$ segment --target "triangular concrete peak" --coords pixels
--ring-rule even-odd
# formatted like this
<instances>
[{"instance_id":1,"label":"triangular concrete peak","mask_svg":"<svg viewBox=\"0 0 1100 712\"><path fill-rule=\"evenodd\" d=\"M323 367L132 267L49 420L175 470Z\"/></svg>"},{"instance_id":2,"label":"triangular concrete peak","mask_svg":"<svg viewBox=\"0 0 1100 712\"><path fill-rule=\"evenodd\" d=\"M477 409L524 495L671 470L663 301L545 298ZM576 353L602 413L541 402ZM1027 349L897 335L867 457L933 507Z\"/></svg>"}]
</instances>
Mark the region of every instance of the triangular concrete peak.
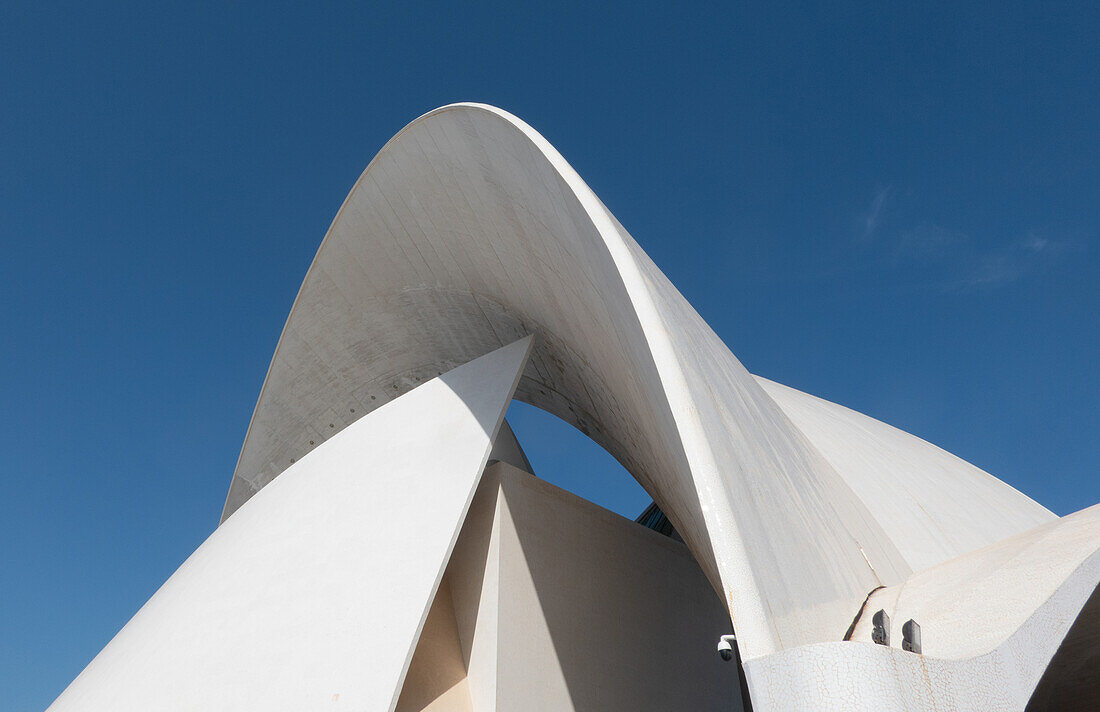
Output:
<instances>
[{"instance_id":1,"label":"triangular concrete peak","mask_svg":"<svg viewBox=\"0 0 1100 712\"><path fill-rule=\"evenodd\" d=\"M513 394L518 384L533 344L533 334L523 338L443 374L436 379L446 385L464 402L490 438L490 445L495 438ZM503 397L503 408L497 407Z\"/></svg>"},{"instance_id":2,"label":"triangular concrete peak","mask_svg":"<svg viewBox=\"0 0 1100 712\"><path fill-rule=\"evenodd\" d=\"M416 643L531 348L530 335L427 382L356 421L286 470L226 520L154 595L49 709L88 712L181 712L198 709L285 712L319 708L337 702L346 709L393 710Z\"/></svg>"}]
</instances>

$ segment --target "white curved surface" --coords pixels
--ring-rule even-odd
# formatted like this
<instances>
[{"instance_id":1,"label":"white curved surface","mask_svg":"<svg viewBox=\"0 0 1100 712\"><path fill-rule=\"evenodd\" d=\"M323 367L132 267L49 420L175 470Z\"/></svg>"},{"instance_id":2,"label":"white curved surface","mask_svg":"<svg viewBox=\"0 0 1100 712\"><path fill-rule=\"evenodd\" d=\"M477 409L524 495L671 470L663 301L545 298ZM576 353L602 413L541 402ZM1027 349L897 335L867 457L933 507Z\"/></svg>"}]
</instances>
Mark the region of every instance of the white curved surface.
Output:
<instances>
[{"instance_id":1,"label":"white curved surface","mask_svg":"<svg viewBox=\"0 0 1100 712\"><path fill-rule=\"evenodd\" d=\"M553 147L527 124L494 107L467 104L444 107L418 118L391 140L365 170L332 224L299 293L276 351L235 472L224 512L228 516L291 464L357 418L428 378L521 336L537 332L538 340L516 396L565 419L592 437L618 459L662 506L728 605L745 660L804 644L840 639L867 594L877 586L900 583L913 572L913 562L928 562L991 534L990 519L1008 531L1046 511L992 479L970 478L979 495L969 515L985 522L958 539L929 535L924 524L900 533L869 505L886 495L860 483L861 471L814 440L828 430L807 426L804 432L734 357ZM919 519L920 496L899 499L893 510ZM926 474L928 492L956 475L957 467ZM900 538L926 537L924 542L899 545Z\"/></svg>"},{"instance_id":2,"label":"white curved surface","mask_svg":"<svg viewBox=\"0 0 1100 712\"><path fill-rule=\"evenodd\" d=\"M757 376L759 384L832 466L874 515L913 571L924 569L1056 519L1053 513L981 469L917 437L855 411Z\"/></svg>"},{"instance_id":3,"label":"white curved surface","mask_svg":"<svg viewBox=\"0 0 1100 712\"><path fill-rule=\"evenodd\" d=\"M1100 504L1094 506L913 574L903 583L876 591L870 596L865 611L854 628L852 639L870 641L870 612L885 609L899 630L903 621L914 619L922 626L923 654L944 659L973 658L995 650L1014 634L1068 582L1091 570L1093 578L1083 577L1082 589L1090 593L1100 584ZM1063 613L1072 621L1084 603L1082 598L1079 606Z\"/></svg>"},{"instance_id":4,"label":"white curved surface","mask_svg":"<svg viewBox=\"0 0 1100 712\"><path fill-rule=\"evenodd\" d=\"M950 586L961 582L942 579L932 585L942 597L955 594L977 620L952 634L947 627L960 621L921 619L923 643L968 654L997 638L997 642L985 652L954 658L939 657L934 653L919 655L869 642L845 642L808 645L747 662L745 668L753 694L753 709L757 712L925 712L1020 712L1026 708L1047 666L1100 581L1100 531L1097 512L1084 511L1055 524L1071 539L1086 533L1093 552L1076 561L1064 579L1054 579L1041 567L1025 581L1000 581L1008 588L984 600L975 601L974 591ZM1037 606L1010 604L1005 620L997 616L1012 591L1036 585L1046 597ZM976 566L978 595L991 593L988 562L980 563L982 557L976 552L977 560L959 563L961 567ZM1047 558L1059 558L1060 549L1039 544ZM1049 525L1030 542L1034 544L1052 532ZM893 635L900 637L898 629L907 616L893 621ZM978 640L967 643L964 638L967 633L978 633ZM1017 567L1012 573L1028 575L1027 567ZM934 638L946 632L950 636L945 642ZM987 633L978 630L980 624L991 627ZM925 586L936 579L933 569ZM1022 597L1033 599L1034 589ZM869 634L856 636L867 641ZM938 616L939 609L927 611Z\"/></svg>"},{"instance_id":5,"label":"white curved surface","mask_svg":"<svg viewBox=\"0 0 1100 712\"><path fill-rule=\"evenodd\" d=\"M529 337L475 360L422 385L352 425L300 461L223 524L189 558L48 709L52 712L190 712L200 710L262 710L269 712L327 709L394 710L414 648L531 346Z\"/></svg>"}]
</instances>

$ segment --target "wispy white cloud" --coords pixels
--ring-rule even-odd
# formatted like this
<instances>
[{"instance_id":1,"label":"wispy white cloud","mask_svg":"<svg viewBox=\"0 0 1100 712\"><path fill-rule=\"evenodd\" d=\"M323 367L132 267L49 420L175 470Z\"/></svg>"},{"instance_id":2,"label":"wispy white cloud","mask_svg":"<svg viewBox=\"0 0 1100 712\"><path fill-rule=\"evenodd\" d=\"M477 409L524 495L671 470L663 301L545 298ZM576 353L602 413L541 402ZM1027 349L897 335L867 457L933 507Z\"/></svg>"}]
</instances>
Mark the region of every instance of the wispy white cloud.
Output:
<instances>
[{"instance_id":1,"label":"wispy white cloud","mask_svg":"<svg viewBox=\"0 0 1100 712\"><path fill-rule=\"evenodd\" d=\"M874 238L884 216L884 212L891 196L892 190L890 186L877 188L868 209L860 217L861 237L865 240L870 240Z\"/></svg>"},{"instance_id":2,"label":"wispy white cloud","mask_svg":"<svg viewBox=\"0 0 1100 712\"><path fill-rule=\"evenodd\" d=\"M857 233L868 259L879 268L905 270L907 280L916 277L920 286L943 291L960 291L993 288L1011 284L1058 261L1071 246L1070 242L1052 239L1044 234L1029 232L1020 237L998 243L973 239L967 232L931 222L910 223L911 227L897 228L912 211L897 203L893 186L877 187L866 210L859 215Z\"/></svg>"},{"instance_id":3,"label":"wispy white cloud","mask_svg":"<svg viewBox=\"0 0 1100 712\"><path fill-rule=\"evenodd\" d=\"M953 278L940 285L945 291L987 288L1014 283L1029 273L1046 266L1057 260L1067 244L1032 234L995 249L973 255L962 265L963 269Z\"/></svg>"},{"instance_id":4,"label":"wispy white cloud","mask_svg":"<svg viewBox=\"0 0 1100 712\"><path fill-rule=\"evenodd\" d=\"M893 241L892 248L893 252L892 257L895 262L916 261L933 262L939 260L947 260L973 250L969 238L965 233L936 224L922 223L899 234Z\"/></svg>"}]
</instances>

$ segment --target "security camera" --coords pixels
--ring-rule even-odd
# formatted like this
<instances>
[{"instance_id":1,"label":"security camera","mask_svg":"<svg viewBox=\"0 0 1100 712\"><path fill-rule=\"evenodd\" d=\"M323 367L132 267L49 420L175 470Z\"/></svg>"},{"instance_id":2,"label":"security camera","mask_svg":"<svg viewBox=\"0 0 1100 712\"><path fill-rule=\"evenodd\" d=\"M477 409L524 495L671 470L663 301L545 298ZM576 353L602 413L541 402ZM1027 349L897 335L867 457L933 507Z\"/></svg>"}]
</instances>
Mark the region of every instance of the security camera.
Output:
<instances>
[{"instance_id":1,"label":"security camera","mask_svg":"<svg viewBox=\"0 0 1100 712\"><path fill-rule=\"evenodd\" d=\"M722 635L716 648L723 661L730 661L733 657L734 650L733 648L733 644L736 640L735 635Z\"/></svg>"}]
</instances>

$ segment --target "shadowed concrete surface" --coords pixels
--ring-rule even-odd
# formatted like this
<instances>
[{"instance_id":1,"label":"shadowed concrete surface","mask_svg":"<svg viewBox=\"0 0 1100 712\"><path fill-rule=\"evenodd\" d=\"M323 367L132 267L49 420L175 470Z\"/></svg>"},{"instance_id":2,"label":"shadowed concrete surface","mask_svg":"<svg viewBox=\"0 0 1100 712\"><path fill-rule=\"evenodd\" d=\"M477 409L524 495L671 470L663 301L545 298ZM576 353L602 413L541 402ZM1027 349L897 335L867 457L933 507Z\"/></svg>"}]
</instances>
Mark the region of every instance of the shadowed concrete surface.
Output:
<instances>
[{"instance_id":1,"label":"shadowed concrete surface","mask_svg":"<svg viewBox=\"0 0 1100 712\"><path fill-rule=\"evenodd\" d=\"M1045 671L1027 707L1027 712L1093 712L1100 709L1100 623L1100 588L1096 588Z\"/></svg>"},{"instance_id":2,"label":"shadowed concrete surface","mask_svg":"<svg viewBox=\"0 0 1100 712\"><path fill-rule=\"evenodd\" d=\"M458 638L465 638L474 710L597 712L603 710L741 710L738 665L722 661L713 650L718 635L731 630L725 609L685 546L505 464L496 464L486 471L432 611L442 618L452 610L452 604L439 598L451 594ZM426 625L398 709L402 712L464 710L469 698L458 693L457 669L464 663L459 644L442 625L430 631ZM447 655L440 668L457 673L426 679L414 674L420 661Z\"/></svg>"},{"instance_id":3,"label":"shadowed concrete surface","mask_svg":"<svg viewBox=\"0 0 1100 712\"><path fill-rule=\"evenodd\" d=\"M448 578L444 576L428 614L410 665L395 712L468 712L472 710L466 673Z\"/></svg>"}]
</instances>

